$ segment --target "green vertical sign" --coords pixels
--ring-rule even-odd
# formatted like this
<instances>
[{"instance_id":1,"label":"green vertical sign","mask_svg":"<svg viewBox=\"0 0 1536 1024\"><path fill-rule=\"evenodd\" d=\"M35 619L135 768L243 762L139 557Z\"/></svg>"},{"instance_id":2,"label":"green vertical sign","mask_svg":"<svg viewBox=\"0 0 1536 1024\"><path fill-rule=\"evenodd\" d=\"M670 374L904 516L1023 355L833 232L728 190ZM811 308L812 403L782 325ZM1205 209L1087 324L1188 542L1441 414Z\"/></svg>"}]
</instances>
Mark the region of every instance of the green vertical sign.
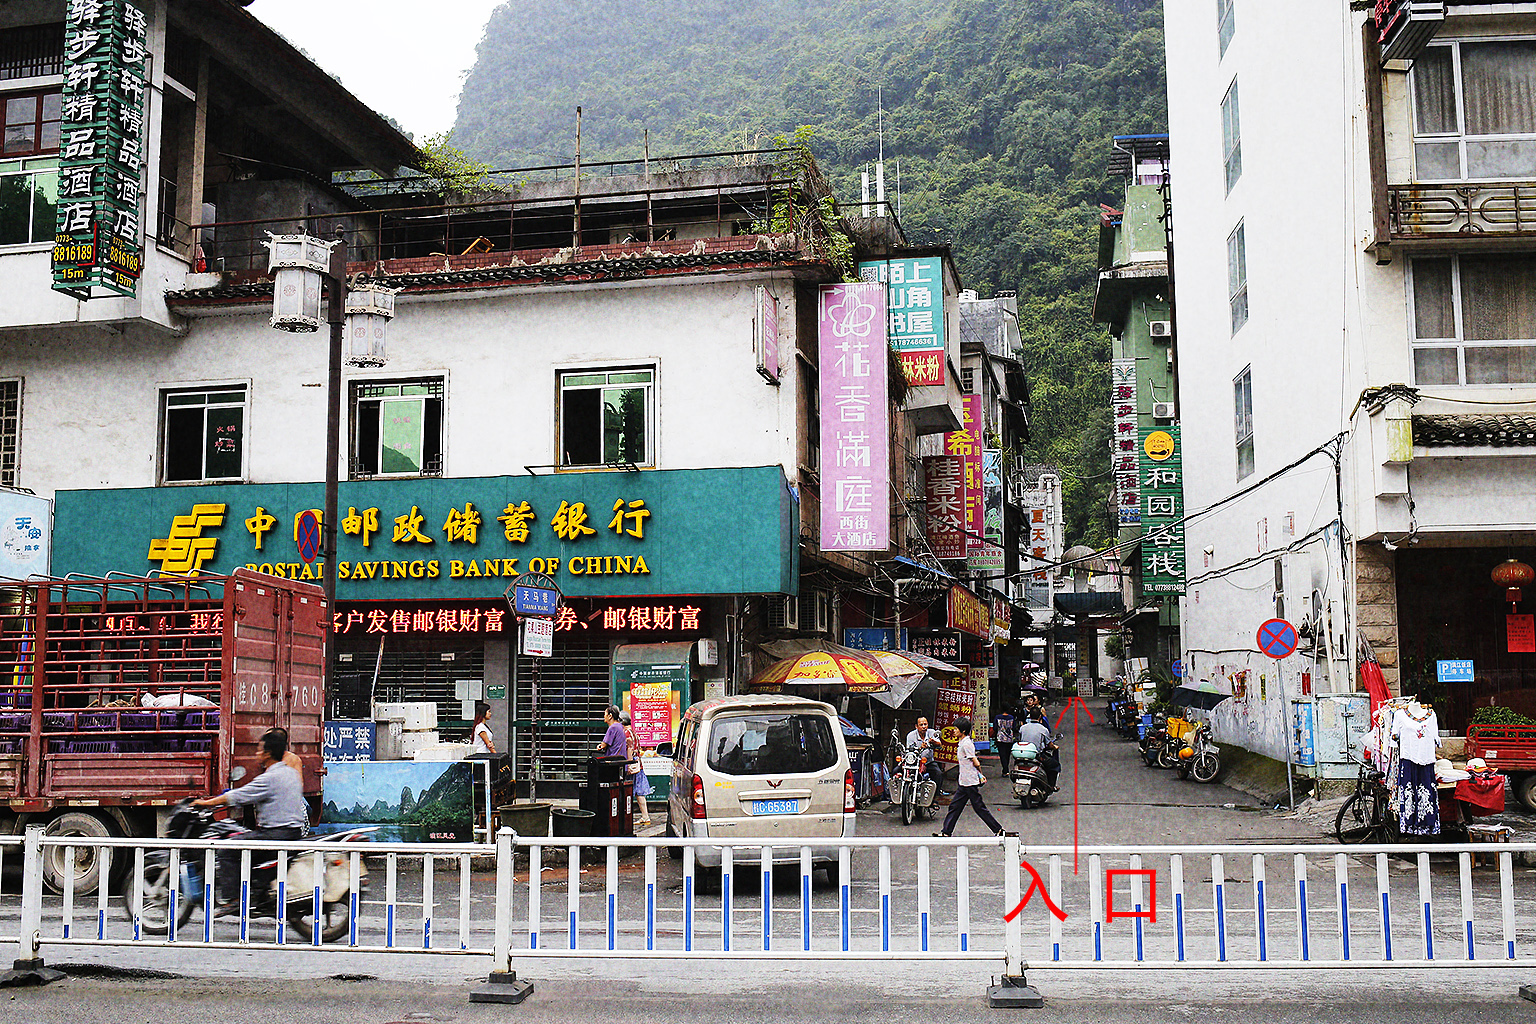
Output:
<instances>
[{"instance_id":1,"label":"green vertical sign","mask_svg":"<svg viewBox=\"0 0 1536 1024\"><path fill-rule=\"evenodd\" d=\"M56 235L52 258L53 288L82 299L108 295L133 296L143 268L142 208L148 23L146 13L127 0L69 0L66 9L64 82L61 113Z\"/></svg>"},{"instance_id":2,"label":"green vertical sign","mask_svg":"<svg viewBox=\"0 0 1536 1024\"><path fill-rule=\"evenodd\" d=\"M1185 588L1186 564L1181 442L1178 425L1144 429L1140 431L1139 464L1142 538L1141 547L1142 587L1146 594L1184 594Z\"/></svg>"}]
</instances>

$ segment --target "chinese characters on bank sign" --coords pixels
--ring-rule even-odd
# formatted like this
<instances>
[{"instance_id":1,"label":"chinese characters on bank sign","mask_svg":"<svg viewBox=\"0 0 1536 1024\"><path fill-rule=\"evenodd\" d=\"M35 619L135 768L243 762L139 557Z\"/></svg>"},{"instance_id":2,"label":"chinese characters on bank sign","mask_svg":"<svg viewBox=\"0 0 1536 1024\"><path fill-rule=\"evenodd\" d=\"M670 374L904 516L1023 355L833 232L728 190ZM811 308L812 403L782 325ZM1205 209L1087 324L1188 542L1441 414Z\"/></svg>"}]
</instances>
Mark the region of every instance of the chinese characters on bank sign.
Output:
<instances>
[{"instance_id":1,"label":"chinese characters on bank sign","mask_svg":"<svg viewBox=\"0 0 1536 1024\"><path fill-rule=\"evenodd\" d=\"M890 348L896 352L908 381L914 386L944 385L945 379L945 323L943 301L943 263L940 256L872 261L858 264L862 281L885 284Z\"/></svg>"},{"instance_id":2,"label":"chinese characters on bank sign","mask_svg":"<svg viewBox=\"0 0 1536 1024\"><path fill-rule=\"evenodd\" d=\"M61 105L56 236L52 256L53 289L84 299L105 295L133 296L143 266L141 211L143 181L148 20L143 10L126 0L69 0L65 10L64 86Z\"/></svg>"},{"instance_id":3,"label":"chinese characters on bank sign","mask_svg":"<svg viewBox=\"0 0 1536 1024\"><path fill-rule=\"evenodd\" d=\"M1142 504L1142 562L1143 588L1146 593L1165 594L1183 594L1185 587L1185 536L1181 454L1178 425L1143 431L1141 435L1140 470L1140 492Z\"/></svg>"},{"instance_id":4,"label":"chinese characters on bank sign","mask_svg":"<svg viewBox=\"0 0 1536 1024\"><path fill-rule=\"evenodd\" d=\"M522 566L522 558L411 558L415 552L434 552L441 536L445 553L474 555L474 549L528 544L540 524L535 510L528 501L512 502L493 520L503 525L502 530L482 530L484 518L472 501L446 511L437 529L438 513L429 517L417 504L393 518L379 508L349 506L340 521L341 534L358 538L367 550L375 543L394 545L388 561L338 561L337 578L357 580L514 577L525 571L554 574L561 568L562 558L532 557ZM224 526L229 509L226 503L195 503L189 513L173 517L167 536L151 540L147 558L166 574L197 575L216 555L221 539L210 532ZM321 580L321 566L303 561L298 548L301 520L311 516L318 523L322 515L319 509L307 509L295 514L293 562L274 561L270 535L281 519L259 504L251 516L240 520L261 560L246 563L247 568L290 579ZM563 559L566 573L572 576L645 575L652 571L639 551L628 555L574 556ZM617 497L603 532L636 544L643 542L651 513L644 498ZM549 520L549 535L562 542L578 542L601 531L587 524L591 515L583 502L561 502ZM380 523L393 519L393 530L386 542Z\"/></svg>"},{"instance_id":5,"label":"chinese characters on bank sign","mask_svg":"<svg viewBox=\"0 0 1536 1024\"><path fill-rule=\"evenodd\" d=\"M821 451L820 548L829 551L881 551L889 547L890 497L888 369L884 288L877 283L822 285L819 292L820 447Z\"/></svg>"},{"instance_id":6,"label":"chinese characters on bank sign","mask_svg":"<svg viewBox=\"0 0 1536 1024\"><path fill-rule=\"evenodd\" d=\"M1117 359L1112 361L1112 410L1111 462L1119 526L1139 526L1140 520L1136 359Z\"/></svg>"}]
</instances>

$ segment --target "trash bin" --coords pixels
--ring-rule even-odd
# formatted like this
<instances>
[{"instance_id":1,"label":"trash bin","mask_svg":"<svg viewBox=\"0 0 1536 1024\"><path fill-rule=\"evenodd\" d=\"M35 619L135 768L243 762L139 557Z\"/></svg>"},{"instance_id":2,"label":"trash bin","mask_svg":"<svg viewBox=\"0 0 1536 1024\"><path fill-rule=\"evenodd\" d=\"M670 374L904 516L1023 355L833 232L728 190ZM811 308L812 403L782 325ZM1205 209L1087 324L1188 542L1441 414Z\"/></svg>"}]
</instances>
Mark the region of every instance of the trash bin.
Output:
<instances>
[{"instance_id":1,"label":"trash bin","mask_svg":"<svg viewBox=\"0 0 1536 1024\"><path fill-rule=\"evenodd\" d=\"M616 781L610 784L582 786L579 792L580 807L594 815L591 835L616 837L633 835L633 812L632 801L633 783L628 781Z\"/></svg>"},{"instance_id":2,"label":"trash bin","mask_svg":"<svg viewBox=\"0 0 1536 1024\"><path fill-rule=\"evenodd\" d=\"M620 783L626 780L627 759L618 757L590 758L588 764L586 786L606 786Z\"/></svg>"},{"instance_id":3,"label":"trash bin","mask_svg":"<svg viewBox=\"0 0 1536 1024\"><path fill-rule=\"evenodd\" d=\"M578 838L588 838L592 836L597 816L593 811L573 808L556 807L552 809L553 835L557 837Z\"/></svg>"},{"instance_id":4,"label":"trash bin","mask_svg":"<svg viewBox=\"0 0 1536 1024\"><path fill-rule=\"evenodd\" d=\"M522 802L499 806L497 810L500 826L512 829L519 837L530 838L549 836L551 804L547 802Z\"/></svg>"}]
</instances>

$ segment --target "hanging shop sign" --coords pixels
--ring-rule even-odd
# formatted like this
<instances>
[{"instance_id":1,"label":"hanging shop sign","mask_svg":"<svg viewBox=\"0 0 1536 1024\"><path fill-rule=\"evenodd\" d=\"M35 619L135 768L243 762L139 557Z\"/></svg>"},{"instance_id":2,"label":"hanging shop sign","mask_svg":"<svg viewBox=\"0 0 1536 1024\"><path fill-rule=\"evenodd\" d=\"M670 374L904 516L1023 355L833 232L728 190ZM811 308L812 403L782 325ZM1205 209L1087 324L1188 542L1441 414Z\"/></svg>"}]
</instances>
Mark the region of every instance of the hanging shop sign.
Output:
<instances>
[{"instance_id":1,"label":"hanging shop sign","mask_svg":"<svg viewBox=\"0 0 1536 1024\"><path fill-rule=\"evenodd\" d=\"M981 487L978 506L980 513L980 539L969 546L967 557L967 570L972 573L997 574L1004 571L1003 530L1003 494L1002 451L994 449L984 449L981 454Z\"/></svg>"},{"instance_id":2,"label":"hanging shop sign","mask_svg":"<svg viewBox=\"0 0 1536 1024\"><path fill-rule=\"evenodd\" d=\"M1140 518L1136 359L1116 359L1111 362L1111 397L1112 403L1111 466L1113 474L1115 501L1120 526L1139 526Z\"/></svg>"},{"instance_id":3,"label":"hanging shop sign","mask_svg":"<svg viewBox=\"0 0 1536 1024\"><path fill-rule=\"evenodd\" d=\"M966 554L968 559L972 552L980 553L984 542L983 534L984 518L982 484L982 395L966 395L963 399L963 425L960 431L945 433L945 454L960 458L962 465L962 477L964 486L962 523L965 534Z\"/></svg>"},{"instance_id":4,"label":"hanging shop sign","mask_svg":"<svg viewBox=\"0 0 1536 1024\"><path fill-rule=\"evenodd\" d=\"M909 631L905 629L865 627L866 628L845 628L843 632L843 646L859 650L895 651L907 649Z\"/></svg>"},{"instance_id":5,"label":"hanging shop sign","mask_svg":"<svg viewBox=\"0 0 1536 1024\"><path fill-rule=\"evenodd\" d=\"M818 295L821 481L820 502L820 549L827 551L883 551L890 546L890 491L888 359L885 331L885 294L882 285L866 283L822 285Z\"/></svg>"},{"instance_id":6,"label":"hanging shop sign","mask_svg":"<svg viewBox=\"0 0 1536 1024\"><path fill-rule=\"evenodd\" d=\"M957 663L961 657L961 638L958 632L951 630L927 629L910 629L908 633L909 649L913 652L952 664Z\"/></svg>"},{"instance_id":7,"label":"hanging shop sign","mask_svg":"<svg viewBox=\"0 0 1536 1024\"><path fill-rule=\"evenodd\" d=\"M142 214L148 16L128 0L69 0L65 15L64 85L61 104L56 236L52 256L53 288L80 299L134 295L143 265Z\"/></svg>"},{"instance_id":8,"label":"hanging shop sign","mask_svg":"<svg viewBox=\"0 0 1536 1024\"><path fill-rule=\"evenodd\" d=\"M943 262L939 256L862 262L858 266L862 281L885 284L890 346L897 354L906 377L912 386L942 386L945 382L945 321L943 301Z\"/></svg>"},{"instance_id":9,"label":"hanging shop sign","mask_svg":"<svg viewBox=\"0 0 1536 1024\"><path fill-rule=\"evenodd\" d=\"M940 734L940 743L937 756L940 761L950 764L957 764L957 747L962 735L953 724L959 719L973 717L976 705L976 693L970 690L962 689L940 688L937 693L934 723Z\"/></svg>"},{"instance_id":10,"label":"hanging shop sign","mask_svg":"<svg viewBox=\"0 0 1536 1024\"><path fill-rule=\"evenodd\" d=\"M957 585L950 588L947 601L947 620L950 627L990 641L990 614L986 605L968 589Z\"/></svg>"},{"instance_id":11,"label":"hanging shop sign","mask_svg":"<svg viewBox=\"0 0 1536 1024\"><path fill-rule=\"evenodd\" d=\"M1008 600L995 596L991 601L992 639L994 643L1007 644L1011 638L1011 605Z\"/></svg>"},{"instance_id":12,"label":"hanging shop sign","mask_svg":"<svg viewBox=\"0 0 1536 1024\"><path fill-rule=\"evenodd\" d=\"M32 576L47 577L50 573L52 503L49 499L16 491L0 489L0 579L26 579Z\"/></svg>"},{"instance_id":13,"label":"hanging shop sign","mask_svg":"<svg viewBox=\"0 0 1536 1024\"><path fill-rule=\"evenodd\" d=\"M658 594L789 593L797 582L797 507L779 466L747 469L659 471L345 482L340 489L336 577L341 600L499 600L514 578L531 571L551 577L566 596L633 596ZM305 564L287 525L299 511L314 508L323 497L322 485L305 483L66 491L56 494L54 572L98 575L133 570L178 575L230 572L240 566L286 578L320 581L324 559Z\"/></svg>"},{"instance_id":14,"label":"hanging shop sign","mask_svg":"<svg viewBox=\"0 0 1536 1024\"><path fill-rule=\"evenodd\" d=\"M964 461L960 456L945 455L941 456L928 456L923 459L925 481L926 538L935 557L943 559L957 559L966 557L966 538L964 526L965 504Z\"/></svg>"},{"instance_id":15,"label":"hanging shop sign","mask_svg":"<svg viewBox=\"0 0 1536 1024\"><path fill-rule=\"evenodd\" d=\"M758 371L769 383L777 385L780 379L778 315L777 297L766 288L759 286L756 293L757 301L757 314L755 337L754 336Z\"/></svg>"},{"instance_id":16,"label":"hanging shop sign","mask_svg":"<svg viewBox=\"0 0 1536 1024\"><path fill-rule=\"evenodd\" d=\"M1183 594L1185 587L1185 537L1181 453L1178 425L1142 431L1139 457L1142 510L1141 562L1143 592L1150 594Z\"/></svg>"}]
</instances>

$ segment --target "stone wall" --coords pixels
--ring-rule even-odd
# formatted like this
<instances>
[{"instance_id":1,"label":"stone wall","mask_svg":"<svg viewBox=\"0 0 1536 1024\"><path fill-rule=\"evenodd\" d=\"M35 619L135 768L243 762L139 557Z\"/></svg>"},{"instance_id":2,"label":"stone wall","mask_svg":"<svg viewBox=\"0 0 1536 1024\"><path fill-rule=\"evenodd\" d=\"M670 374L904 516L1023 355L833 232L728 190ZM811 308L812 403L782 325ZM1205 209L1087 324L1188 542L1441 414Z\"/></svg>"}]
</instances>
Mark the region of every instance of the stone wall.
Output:
<instances>
[{"instance_id":1,"label":"stone wall","mask_svg":"<svg viewBox=\"0 0 1536 1024\"><path fill-rule=\"evenodd\" d=\"M1368 641L1380 665L1386 684L1392 693L1399 694L1399 659L1395 553L1386 550L1379 542L1366 542L1355 545L1356 599L1356 623L1359 635Z\"/></svg>"}]
</instances>

